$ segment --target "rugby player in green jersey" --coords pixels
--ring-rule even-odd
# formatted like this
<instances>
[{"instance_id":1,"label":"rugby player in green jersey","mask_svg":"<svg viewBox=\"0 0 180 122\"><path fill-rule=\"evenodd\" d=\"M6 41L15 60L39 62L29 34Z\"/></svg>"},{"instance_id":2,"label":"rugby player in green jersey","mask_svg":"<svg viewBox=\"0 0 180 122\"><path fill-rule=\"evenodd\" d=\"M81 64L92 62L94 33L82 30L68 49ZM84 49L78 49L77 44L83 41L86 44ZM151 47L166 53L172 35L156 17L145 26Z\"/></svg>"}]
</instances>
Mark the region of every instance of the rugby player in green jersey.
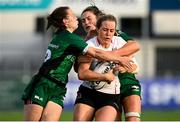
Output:
<instances>
[{"instance_id":1,"label":"rugby player in green jersey","mask_svg":"<svg viewBox=\"0 0 180 122\"><path fill-rule=\"evenodd\" d=\"M63 103L66 92L66 85L68 81L68 74L76 58L80 54L87 54L98 59L103 60L111 61L112 60L118 62L126 67L131 68L131 59L128 57L122 57L113 55L109 52L107 52L88 46L88 44L78 36L72 33L78 27L78 23L77 18L69 7L57 7L47 18L48 22L47 29L52 26L56 29L51 41L48 46L44 62L40 68L37 74L33 77L31 81L26 88L22 97L24 104L24 121L58 121L60 117L63 107ZM108 83L114 80L114 74L110 72L101 76L105 78Z\"/></svg>"},{"instance_id":2,"label":"rugby player in green jersey","mask_svg":"<svg viewBox=\"0 0 180 122\"><path fill-rule=\"evenodd\" d=\"M138 121L140 120L141 106L141 88L140 83L136 78L134 74L126 72L124 73L119 73L119 78L121 85L121 93L120 91L121 97L121 103L123 106L126 121ZM87 33L87 35L85 39L87 40L97 35L96 28L96 22L99 17L105 14L96 7L97 6L90 6L86 8L85 8L82 13L81 15L82 25L84 29ZM138 51L139 49L139 44L132 38L123 32L117 32L116 35L122 37L127 43L121 48L112 52L112 55L123 55L121 56L131 55ZM74 117L78 120L84 120L89 119L88 116L85 116L81 113L74 112ZM121 118L121 111L117 117L118 120L122 119ZM81 108L83 108L82 105ZM86 109L85 106L84 109Z\"/></svg>"}]
</instances>

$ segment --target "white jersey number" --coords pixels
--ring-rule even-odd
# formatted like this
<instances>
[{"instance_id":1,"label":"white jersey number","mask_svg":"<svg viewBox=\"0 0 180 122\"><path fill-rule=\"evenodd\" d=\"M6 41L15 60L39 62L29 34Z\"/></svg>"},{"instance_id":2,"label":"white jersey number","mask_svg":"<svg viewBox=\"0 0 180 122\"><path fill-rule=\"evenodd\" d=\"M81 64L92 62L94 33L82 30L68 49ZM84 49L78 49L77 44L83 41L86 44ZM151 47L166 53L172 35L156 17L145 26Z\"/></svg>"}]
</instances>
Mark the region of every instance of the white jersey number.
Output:
<instances>
[{"instance_id":1,"label":"white jersey number","mask_svg":"<svg viewBox=\"0 0 180 122\"><path fill-rule=\"evenodd\" d=\"M51 50L47 49L44 62L45 62L51 58Z\"/></svg>"}]
</instances>

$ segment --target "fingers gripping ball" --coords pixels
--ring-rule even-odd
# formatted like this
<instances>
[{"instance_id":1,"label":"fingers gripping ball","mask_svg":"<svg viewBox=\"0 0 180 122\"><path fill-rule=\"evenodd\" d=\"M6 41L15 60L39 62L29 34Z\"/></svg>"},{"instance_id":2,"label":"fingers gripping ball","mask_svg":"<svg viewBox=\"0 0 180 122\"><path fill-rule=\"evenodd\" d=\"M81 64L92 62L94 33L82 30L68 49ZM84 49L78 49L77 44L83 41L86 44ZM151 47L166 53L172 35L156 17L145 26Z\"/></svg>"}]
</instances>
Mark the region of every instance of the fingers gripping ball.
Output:
<instances>
[{"instance_id":1,"label":"fingers gripping ball","mask_svg":"<svg viewBox=\"0 0 180 122\"><path fill-rule=\"evenodd\" d=\"M112 62L101 62L97 63L97 64L93 71L94 71L98 73L102 73L103 74L108 72L115 67L115 63L114 65ZM107 86L109 84L105 81L94 81L96 82L91 82L91 87L94 89L98 90L103 88Z\"/></svg>"}]
</instances>

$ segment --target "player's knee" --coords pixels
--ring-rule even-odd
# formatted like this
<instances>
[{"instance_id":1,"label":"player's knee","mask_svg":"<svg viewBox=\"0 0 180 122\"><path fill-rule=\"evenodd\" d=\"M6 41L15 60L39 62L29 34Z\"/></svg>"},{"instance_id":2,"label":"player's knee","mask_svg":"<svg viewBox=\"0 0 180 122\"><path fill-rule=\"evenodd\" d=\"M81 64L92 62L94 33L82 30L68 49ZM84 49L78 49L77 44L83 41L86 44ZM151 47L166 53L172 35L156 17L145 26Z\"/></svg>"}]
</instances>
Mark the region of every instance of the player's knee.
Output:
<instances>
[{"instance_id":1,"label":"player's knee","mask_svg":"<svg viewBox=\"0 0 180 122\"><path fill-rule=\"evenodd\" d=\"M125 117L127 121L140 121L140 113L138 112L127 112L126 114L125 112Z\"/></svg>"}]
</instances>

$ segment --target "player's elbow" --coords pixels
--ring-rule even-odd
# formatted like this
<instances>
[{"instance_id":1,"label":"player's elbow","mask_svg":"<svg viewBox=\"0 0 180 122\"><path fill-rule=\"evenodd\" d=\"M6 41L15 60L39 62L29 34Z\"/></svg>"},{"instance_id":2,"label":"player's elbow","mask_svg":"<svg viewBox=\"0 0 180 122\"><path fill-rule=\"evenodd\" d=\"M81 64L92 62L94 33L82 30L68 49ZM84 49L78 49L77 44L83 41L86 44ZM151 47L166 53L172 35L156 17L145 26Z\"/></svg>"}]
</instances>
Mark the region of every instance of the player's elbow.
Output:
<instances>
[{"instance_id":1,"label":"player's elbow","mask_svg":"<svg viewBox=\"0 0 180 122\"><path fill-rule=\"evenodd\" d=\"M78 79L81 80L85 80L85 76L83 72L78 72Z\"/></svg>"},{"instance_id":2,"label":"player's elbow","mask_svg":"<svg viewBox=\"0 0 180 122\"><path fill-rule=\"evenodd\" d=\"M89 47L87 51L87 54L90 55L90 56L95 58L96 56L95 57L96 53L96 49L92 47Z\"/></svg>"},{"instance_id":3,"label":"player's elbow","mask_svg":"<svg viewBox=\"0 0 180 122\"><path fill-rule=\"evenodd\" d=\"M79 80L83 80L83 76L79 73L78 74L78 78Z\"/></svg>"}]
</instances>

